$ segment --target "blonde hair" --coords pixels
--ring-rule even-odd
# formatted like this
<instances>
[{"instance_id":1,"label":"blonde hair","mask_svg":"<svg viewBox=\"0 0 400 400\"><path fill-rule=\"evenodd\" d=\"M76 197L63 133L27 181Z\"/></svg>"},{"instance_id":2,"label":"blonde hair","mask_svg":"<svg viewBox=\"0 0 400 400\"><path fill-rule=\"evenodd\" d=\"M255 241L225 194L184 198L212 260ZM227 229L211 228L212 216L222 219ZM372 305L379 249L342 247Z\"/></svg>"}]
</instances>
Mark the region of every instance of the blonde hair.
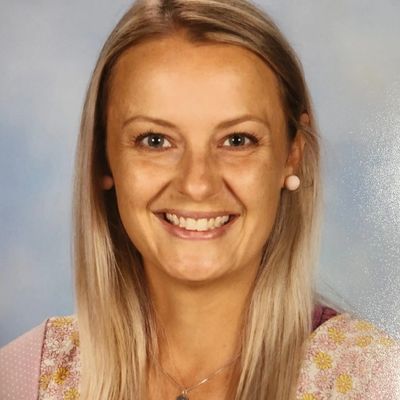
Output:
<instances>
[{"instance_id":1,"label":"blonde hair","mask_svg":"<svg viewBox=\"0 0 400 400\"><path fill-rule=\"evenodd\" d=\"M301 180L300 190L293 192L282 190L280 202L272 231L264 247L262 260L243 324L239 379L234 386L232 399L241 400L286 400L294 398L306 341L312 329L312 313L315 301L313 269L319 247L320 203L319 138L310 98L300 63L291 47L269 16L250 2L242 0L144 0L135 2L122 18L105 43L92 76L83 111L76 156L74 196L74 254L76 299L81 348L81 398L93 400L98 399L119 400L144 399L149 351L157 351L157 330L151 301L146 288L141 255L131 242L122 225L117 208L114 189L106 192L101 189L100 179L108 170L105 152L105 106L107 99L107 86L116 60L127 49L143 41L167 36L183 31L187 40L194 44L215 42L239 45L259 55L274 72L278 80L286 119L289 142L294 139L297 130L301 130L306 140L302 161L297 173ZM310 126L299 126L299 118L302 112L307 112L310 118Z\"/></svg>"}]
</instances>

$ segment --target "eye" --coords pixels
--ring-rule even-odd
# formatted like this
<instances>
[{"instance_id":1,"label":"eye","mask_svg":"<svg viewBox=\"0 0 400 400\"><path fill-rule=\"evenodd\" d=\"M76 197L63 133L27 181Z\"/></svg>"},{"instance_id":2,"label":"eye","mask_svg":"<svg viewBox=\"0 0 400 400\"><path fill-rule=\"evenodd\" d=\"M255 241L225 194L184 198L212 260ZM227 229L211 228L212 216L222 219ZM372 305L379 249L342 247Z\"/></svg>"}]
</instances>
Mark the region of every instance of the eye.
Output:
<instances>
[{"instance_id":1,"label":"eye","mask_svg":"<svg viewBox=\"0 0 400 400\"><path fill-rule=\"evenodd\" d=\"M155 132L151 130L138 135L134 140L134 143L139 146L145 147L153 149L164 149L172 147L171 145L163 134ZM165 146L163 145L166 144Z\"/></svg>"},{"instance_id":2,"label":"eye","mask_svg":"<svg viewBox=\"0 0 400 400\"><path fill-rule=\"evenodd\" d=\"M257 137L255 135L248 133L238 132L234 132L234 133L228 136L224 143L224 145L227 141L229 144L228 148L229 147L246 147L249 145L257 145L259 141Z\"/></svg>"},{"instance_id":3,"label":"eye","mask_svg":"<svg viewBox=\"0 0 400 400\"><path fill-rule=\"evenodd\" d=\"M149 130L135 137L134 140L135 145L149 149L157 150L161 151L172 147L172 146L164 134L163 134ZM254 135L249 133L239 132L234 132L225 139L224 143L224 147L226 142L230 143L226 146L229 147L237 148L244 147L246 148L250 145L256 145L259 143L259 139Z\"/></svg>"}]
</instances>

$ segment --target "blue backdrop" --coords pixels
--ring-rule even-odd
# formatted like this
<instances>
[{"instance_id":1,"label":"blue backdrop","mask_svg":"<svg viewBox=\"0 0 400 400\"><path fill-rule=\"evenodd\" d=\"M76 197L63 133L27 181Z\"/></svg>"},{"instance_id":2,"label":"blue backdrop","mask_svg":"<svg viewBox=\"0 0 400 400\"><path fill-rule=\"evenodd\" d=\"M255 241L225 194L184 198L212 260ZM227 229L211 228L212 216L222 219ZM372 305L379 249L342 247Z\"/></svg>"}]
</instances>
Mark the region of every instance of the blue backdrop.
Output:
<instances>
[{"instance_id":1,"label":"blue backdrop","mask_svg":"<svg viewBox=\"0 0 400 400\"><path fill-rule=\"evenodd\" d=\"M311 91L324 143L322 155L325 192L325 209L318 289L339 304L374 322L399 338L400 328L398 303L400 284L399 261L400 217L400 76L400 23L400 2L392 0L374 1L357 0L313 1L270 0L257 2L273 16L300 55ZM1 168L0 293L0 345L4 344L51 316L74 313L71 258L71 189L73 162L81 109L90 74L100 49L109 32L131 3L125 0L71 0L1 1L0 26L0 46L2 54L0 68L0 164Z\"/></svg>"}]
</instances>

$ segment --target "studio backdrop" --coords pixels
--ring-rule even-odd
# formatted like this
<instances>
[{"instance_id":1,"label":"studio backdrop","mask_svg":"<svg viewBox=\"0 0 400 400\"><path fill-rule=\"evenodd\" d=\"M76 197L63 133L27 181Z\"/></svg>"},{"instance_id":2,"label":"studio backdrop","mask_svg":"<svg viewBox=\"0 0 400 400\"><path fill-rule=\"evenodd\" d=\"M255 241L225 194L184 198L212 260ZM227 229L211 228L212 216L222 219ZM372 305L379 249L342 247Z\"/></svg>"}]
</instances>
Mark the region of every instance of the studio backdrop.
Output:
<instances>
[{"instance_id":1,"label":"studio backdrop","mask_svg":"<svg viewBox=\"0 0 400 400\"><path fill-rule=\"evenodd\" d=\"M400 2L392 0L375 1L369 0L267 0L258 2L277 22L299 55L312 96L322 138L323 182L325 197L318 279L318 290L338 305L374 322L396 337L400 337L399 307L400 293L400 66ZM0 164L1 168L0 291L0 346L52 316L74 313L71 242L71 207L73 162L81 109L90 74L102 44L112 28L131 3L126 0L36 0L1 1L0 24Z\"/></svg>"}]
</instances>

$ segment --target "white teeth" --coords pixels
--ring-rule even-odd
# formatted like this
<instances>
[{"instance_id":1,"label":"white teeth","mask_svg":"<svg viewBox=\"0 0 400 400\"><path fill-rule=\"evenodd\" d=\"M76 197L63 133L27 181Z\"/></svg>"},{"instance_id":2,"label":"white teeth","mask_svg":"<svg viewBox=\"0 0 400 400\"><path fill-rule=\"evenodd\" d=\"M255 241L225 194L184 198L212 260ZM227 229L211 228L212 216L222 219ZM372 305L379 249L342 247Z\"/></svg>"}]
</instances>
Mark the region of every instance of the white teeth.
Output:
<instances>
[{"instance_id":1,"label":"white teeth","mask_svg":"<svg viewBox=\"0 0 400 400\"><path fill-rule=\"evenodd\" d=\"M217 218L206 219L206 218L197 219L189 218L178 217L176 214L166 213L166 219L173 224L182 228L189 230L193 230L202 231L211 230L219 227L225 224L229 219L229 215L222 216L218 216Z\"/></svg>"},{"instance_id":2,"label":"white teeth","mask_svg":"<svg viewBox=\"0 0 400 400\"><path fill-rule=\"evenodd\" d=\"M197 222L197 230L200 231L206 231L208 229L207 220L206 218L202 218L204 219L199 219Z\"/></svg>"},{"instance_id":3,"label":"white teeth","mask_svg":"<svg viewBox=\"0 0 400 400\"><path fill-rule=\"evenodd\" d=\"M186 219L186 225L185 227L190 230L195 230L197 226L196 222L197 221L191 218L187 218L189 219Z\"/></svg>"}]
</instances>

